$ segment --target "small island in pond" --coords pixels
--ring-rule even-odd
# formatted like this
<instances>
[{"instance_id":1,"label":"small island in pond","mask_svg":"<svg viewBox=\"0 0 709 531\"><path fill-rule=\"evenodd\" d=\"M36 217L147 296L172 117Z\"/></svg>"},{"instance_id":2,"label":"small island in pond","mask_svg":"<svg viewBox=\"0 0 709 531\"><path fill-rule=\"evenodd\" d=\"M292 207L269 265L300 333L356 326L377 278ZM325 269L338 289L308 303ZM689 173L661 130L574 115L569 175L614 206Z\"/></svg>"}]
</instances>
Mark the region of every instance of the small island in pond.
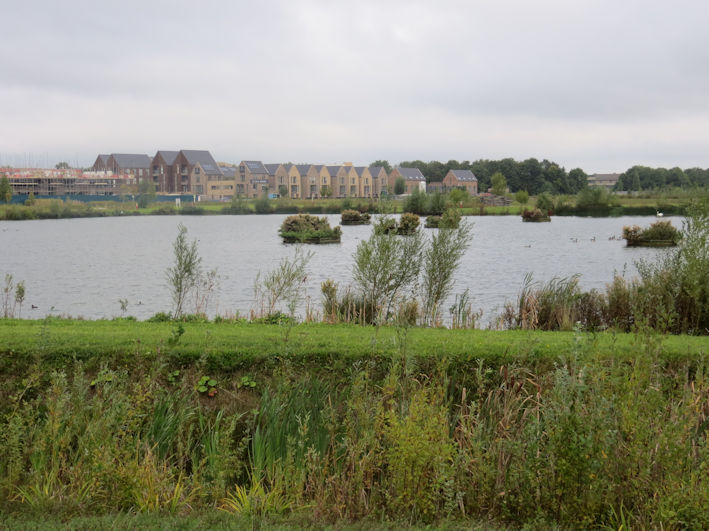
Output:
<instances>
[{"instance_id":1,"label":"small island in pond","mask_svg":"<svg viewBox=\"0 0 709 531\"><path fill-rule=\"evenodd\" d=\"M623 227L623 239L625 239L628 247L644 246L647 247L657 247L676 246L679 242L681 238L681 232L672 225L670 221L658 221L646 228L642 228L636 225Z\"/></svg>"},{"instance_id":2,"label":"small island in pond","mask_svg":"<svg viewBox=\"0 0 709 531\"><path fill-rule=\"evenodd\" d=\"M524 209L522 216L522 220L525 222L550 222L551 218L547 211L545 212L538 208L534 208L536 209L530 210Z\"/></svg>"},{"instance_id":3,"label":"small island in pond","mask_svg":"<svg viewBox=\"0 0 709 531\"><path fill-rule=\"evenodd\" d=\"M364 213L354 210L347 209L342 211L341 216L341 225L366 225L371 223L371 217L369 213Z\"/></svg>"},{"instance_id":4,"label":"small island in pond","mask_svg":"<svg viewBox=\"0 0 709 531\"><path fill-rule=\"evenodd\" d=\"M284 243L310 243L315 244L340 243L341 239L341 228L338 226L331 228L327 218L314 216L307 214L298 214L296 215L288 216L283 222L279 230L279 234L283 239Z\"/></svg>"}]
</instances>

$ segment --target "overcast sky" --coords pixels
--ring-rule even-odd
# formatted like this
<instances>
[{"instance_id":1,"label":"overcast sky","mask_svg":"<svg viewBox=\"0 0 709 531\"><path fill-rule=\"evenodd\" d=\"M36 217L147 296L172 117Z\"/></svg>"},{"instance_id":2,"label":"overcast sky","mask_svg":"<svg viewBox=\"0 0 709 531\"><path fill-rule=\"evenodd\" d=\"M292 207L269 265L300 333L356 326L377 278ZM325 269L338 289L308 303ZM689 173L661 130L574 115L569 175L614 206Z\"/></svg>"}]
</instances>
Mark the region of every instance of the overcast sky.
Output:
<instances>
[{"instance_id":1,"label":"overcast sky","mask_svg":"<svg viewBox=\"0 0 709 531\"><path fill-rule=\"evenodd\" d=\"M543 0L422 1L408 0L252 1L72 1L0 0L0 164L52 165L61 160L90 166L98 153L153 153L159 149L209 149L218 161L254 159L272 162L332 163L346 161L364 165L382 157L393 163L409 159L450 160L548 158L570 169L580 167L589 173L623 171L634 164L709 168L709 1Z\"/></svg>"}]
</instances>

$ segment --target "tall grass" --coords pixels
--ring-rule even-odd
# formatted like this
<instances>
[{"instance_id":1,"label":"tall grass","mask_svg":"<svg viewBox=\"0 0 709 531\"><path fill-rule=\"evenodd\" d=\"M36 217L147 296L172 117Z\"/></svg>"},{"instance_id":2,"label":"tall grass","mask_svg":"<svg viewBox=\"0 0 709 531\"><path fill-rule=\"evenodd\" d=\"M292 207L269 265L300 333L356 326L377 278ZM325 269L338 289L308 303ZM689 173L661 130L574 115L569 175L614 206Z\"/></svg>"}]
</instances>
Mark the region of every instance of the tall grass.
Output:
<instances>
[{"instance_id":1,"label":"tall grass","mask_svg":"<svg viewBox=\"0 0 709 531\"><path fill-rule=\"evenodd\" d=\"M219 394L211 399L193 390L200 366L189 367L173 382L158 359L134 371L106 368L90 374L78 364L72 373L44 373L38 365L22 378L7 376L16 388L0 419L0 487L2 510L68 517L118 511L189 515L218 508L250 518L289 515L317 523L381 520L426 523L452 519L567 528L617 526L621 520L632 527L705 528L709 525L709 454L706 443L709 409L708 369L701 357L692 361L664 358L662 338L650 332L636 337L638 355L621 361L596 355L594 336L578 334L568 352L560 352L556 363L524 364L515 361L494 365L481 361L453 369L443 360L426 365L411 356L388 361L362 360L344 371L283 363L269 380L258 378L258 388L239 389L239 375L219 374Z\"/></svg>"}]
</instances>

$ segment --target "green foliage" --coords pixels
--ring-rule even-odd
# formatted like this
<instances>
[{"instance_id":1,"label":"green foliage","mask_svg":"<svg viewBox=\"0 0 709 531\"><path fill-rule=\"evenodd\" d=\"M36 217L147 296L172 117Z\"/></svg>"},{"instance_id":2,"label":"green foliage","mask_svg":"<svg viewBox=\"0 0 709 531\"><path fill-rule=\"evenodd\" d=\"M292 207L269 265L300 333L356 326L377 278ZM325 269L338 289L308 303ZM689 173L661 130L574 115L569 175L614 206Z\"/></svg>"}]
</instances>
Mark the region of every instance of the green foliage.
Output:
<instances>
[{"instance_id":1,"label":"green foliage","mask_svg":"<svg viewBox=\"0 0 709 531\"><path fill-rule=\"evenodd\" d=\"M394 187L394 194L397 195L401 195L405 193L406 187L406 186L404 178L400 177L395 180Z\"/></svg>"},{"instance_id":2,"label":"green foliage","mask_svg":"<svg viewBox=\"0 0 709 531\"><path fill-rule=\"evenodd\" d=\"M549 193L545 192L536 197L536 208L550 215L554 212L554 204L553 199Z\"/></svg>"},{"instance_id":3,"label":"green foliage","mask_svg":"<svg viewBox=\"0 0 709 531\"><path fill-rule=\"evenodd\" d=\"M273 212L273 209L271 205L270 201L268 197L268 193L264 192L254 203L254 211L258 214L267 214Z\"/></svg>"},{"instance_id":4,"label":"green foliage","mask_svg":"<svg viewBox=\"0 0 709 531\"><path fill-rule=\"evenodd\" d=\"M672 225L670 221L658 221L643 230L638 226L625 226L623 229L623 237L627 242L627 246L652 245L677 245L681 239L682 233Z\"/></svg>"},{"instance_id":5,"label":"green foliage","mask_svg":"<svg viewBox=\"0 0 709 531\"><path fill-rule=\"evenodd\" d=\"M420 219L418 215L411 213L405 212L407 213L402 214L399 220L397 228L397 234L402 235L406 235L408 236L417 233L420 223Z\"/></svg>"},{"instance_id":6,"label":"green foliage","mask_svg":"<svg viewBox=\"0 0 709 531\"><path fill-rule=\"evenodd\" d=\"M25 282L21 281L16 283L12 274L5 274L4 281L4 285L0 294L0 305L3 318L21 318L21 311L26 295Z\"/></svg>"},{"instance_id":7,"label":"green foliage","mask_svg":"<svg viewBox=\"0 0 709 531\"><path fill-rule=\"evenodd\" d=\"M0 180L0 201L7 202L11 200L13 194L12 192L12 188L10 184L9 179L4 175Z\"/></svg>"},{"instance_id":8,"label":"green foliage","mask_svg":"<svg viewBox=\"0 0 709 531\"><path fill-rule=\"evenodd\" d=\"M518 190L515 194L515 201L523 205L527 204L527 203L529 199L529 195L527 191L525 190Z\"/></svg>"},{"instance_id":9,"label":"green foliage","mask_svg":"<svg viewBox=\"0 0 709 531\"><path fill-rule=\"evenodd\" d=\"M287 185L280 185L278 189L279 196L282 198L286 198L289 197L288 189Z\"/></svg>"},{"instance_id":10,"label":"green foliage","mask_svg":"<svg viewBox=\"0 0 709 531\"><path fill-rule=\"evenodd\" d=\"M209 376L201 376L195 385L195 389L198 393L203 394L211 398L215 397L217 392L216 385L217 387L217 381Z\"/></svg>"},{"instance_id":11,"label":"green foliage","mask_svg":"<svg viewBox=\"0 0 709 531\"><path fill-rule=\"evenodd\" d=\"M441 305L445 299L451 295L454 286L453 277L460 264L460 262L472 239L472 226L462 222L457 228L442 228L432 236L430 244L426 246L423 252L423 268L421 285L422 289L423 323L428 326L436 326L442 324Z\"/></svg>"},{"instance_id":12,"label":"green foliage","mask_svg":"<svg viewBox=\"0 0 709 531\"><path fill-rule=\"evenodd\" d=\"M277 306L281 301L285 303L291 318L294 318L297 305L302 295L307 277L307 266L313 255L312 252L304 252L302 248L298 245L292 258L287 257L281 260L278 267L262 276L260 271L255 280L254 290L257 303L261 316L269 316L276 313Z\"/></svg>"},{"instance_id":13,"label":"green foliage","mask_svg":"<svg viewBox=\"0 0 709 531\"><path fill-rule=\"evenodd\" d=\"M0 418L0 489L6 526L29 527L25 518L58 519L58 526L143 527L149 514L157 526L182 527L212 513L200 526L226 527L278 523L303 526L386 523L386 527L423 526L485 527L546 528L706 528L709 499L709 458L705 427L709 382L703 354L687 355L688 338L683 338L675 356L668 356L667 342L645 334L628 338L626 350L623 335L499 333L501 358L470 356L452 363L450 346L438 329L421 331L422 335L435 336L435 353L430 360L412 355L394 360L366 356L334 365L306 357L300 363L285 357L266 367L261 361L252 366L259 376L258 393L240 371L209 372L205 392L195 391L192 385L202 379L201 361L188 362L181 368L184 378L167 386L150 374L164 374L164 359L134 355L124 368L103 365L94 372L76 362L72 368L56 372L39 363L23 374L3 371L0 386L7 391ZM455 338L470 352L471 333L477 350L491 332L445 332L446 339ZM318 327L317 338L354 327ZM206 401L210 378L219 382L219 395ZM536 353L547 341L557 343L545 359ZM225 521L213 514L216 507L237 516ZM106 513L111 520L96 521ZM230 334L234 325L222 325Z\"/></svg>"},{"instance_id":14,"label":"green foliage","mask_svg":"<svg viewBox=\"0 0 709 531\"><path fill-rule=\"evenodd\" d=\"M539 222L550 221L551 219L546 210L544 212L538 208L527 210L526 207L523 211L522 216L523 221L530 222Z\"/></svg>"},{"instance_id":15,"label":"green foliage","mask_svg":"<svg viewBox=\"0 0 709 531\"><path fill-rule=\"evenodd\" d=\"M66 162L64 161L56 164L55 167L57 169L70 169L70 165Z\"/></svg>"},{"instance_id":16,"label":"green foliage","mask_svg":"<svg viewBox=\"0 0 709 531\"><path fill-rule=\"evenodd\" d=\"M576 205L577 209L592 209L607 208L617 202L613 195L604 187L591 187L583 190L578 193L576 201Z\"/></svg>"},{"instance_id":17,"label":"green foliage","mask_svg":"<svg viewBox=\"0 0 709 531\"><path fill-rule=\"evenodd\" d=\"M281 225L279 232L280 236L287 242L302 242L306 243L311 242L315 243L332 241L339 242L341 237L341 228L338 226L331 228L329 222L326 217L318 217L307 214L297 214L286 218Z\"/></svg>"},{"instance_id":18,"label":"green foliage","mask_svg":"<svg viewBox=\"0 0 709 531\"><path fill-rule=\"evenodd\" d=\"M35 197L34 192L30 192L27 199L24 201L25 206L31 206L35 205L36 201Z\"/></svg>"},{"instance_id":19,"label":"green foliage","mask_svg":"<svg viewBox=\"0 0 709 531\"><path fill-rule=\"evenodd\" d=\"M490 179L491 180L492 194L503 196L507 191L507 181L505 177L502 173L498 171L493 174Z\"/></svg>"},{"instance_id":20,"label":"green foliage","mask_svg":"<svg viewBox=\"0 0 709 531\"><path fill-rule=\"evenodd\" d=\"M182 315L188 297L197 287L202 274L201 259L198 252L196 239L190 244L187 240L187 229L181 222L178 227L178 235L173 243L174 264L166 269L165 275L171 294L173 302L173 317L177 318Z\"/></svg>"},{"instance_id":21,"label":"green foliage","mask_svg":"<svg viewBox=\"0 0 709 531\"><path fill-rule=\"evenodd\" d=\"M392 234L389 229L393 220L385 216L378 221L372 234L368 240L360 242L354 254L353 278L368 305L377 308L383 319L387 319L393 307L401 298L405 290L411 287L418 277L421 264L423 241L420 231L414 230L412 234L405 238L400 238ZM418 216L410 215L415 217L418 226Z\"/></svg>"},{"instance_id":22,"label":"green foliage","mask_svg":"<svg viewBox=\"0 0 709 531\"><path fill-rule=\"evenodd\" d=\"M138 186L138 190L137 201L139 208L146 208L150 202L154 201L156 196L156 188L154 183L150 179L146 178L141 180Z\"/></svg>"},{"instance_id":23,"label":"green foliage","mask_svg":"<svg viewBox=\"0 0 709 531\"><path fill-rule=\"evenodd\" d=\"M371 222L371 218L370 214L366 213L362 213L356 210L349 210L343 210L341 214L341 225L357 225L368 224Z\"/></svg>"}]
</instances>

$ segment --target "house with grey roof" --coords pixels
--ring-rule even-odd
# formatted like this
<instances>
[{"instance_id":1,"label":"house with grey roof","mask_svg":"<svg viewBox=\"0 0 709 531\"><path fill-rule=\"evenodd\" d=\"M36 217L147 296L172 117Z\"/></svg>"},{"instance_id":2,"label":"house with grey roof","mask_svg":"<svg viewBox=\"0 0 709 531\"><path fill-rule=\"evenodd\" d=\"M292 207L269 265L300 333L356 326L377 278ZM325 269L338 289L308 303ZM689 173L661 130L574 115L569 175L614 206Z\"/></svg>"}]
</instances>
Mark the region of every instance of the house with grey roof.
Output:
<instances>
[{"instance_id":1,"label":"house with grey roof","mask_svg":"<svg viewBox=\"0 0 709 531\"><path fill-rule=\"evenodd\" d=\"M617 183L621 174L617 173L612 173L610 174L595 174L587 176L587 183L589 187L595 186L596 187L603 187L609 190L613 189Z\"/></svg>"},{"instance_id":2,"label":"house with grey roof","mask_svg":"<svg viewBox=\"0 0 709 531\"><path fill-rule=\"evenodd\" d=\"M385 168L381 166L370 166L369 171L372 177L373 181L372 189L373 191L373 197L376 198L381 194L382 187L386 188L388 181L388 175Z\"/></svg>"},{"instance_id":3,"label":"house with grey roof","mask_svg":"<svg viewBox=\"0 0 709 531\"><path fill-rule=\"evenodd\" d=\"M478 181L475 175L469 170L452 170L447 173L442 182L442 191L448 191L457 188L466 190L471 195L477 195L478 191Z\"/></svg>"},{"instance_id":4,"label":"house with grey roof","mask_svg":"<svg viewBox=\"0 0 709 531\"><path fill-rule=\"evenodd\" d=\"M269 181L273 183L272 193L277 193L282 196L288 196L288 168L286 165L279 163L270 163L264 165L269 175Z\"/></svg>"},{"instance_id":5,"label":"house with grey roof","mask_svg":"<svg viewBox=\"0 0 709 531\"><path fill-rule=\"evenodd\" d=\"M275 185L275 179L270 175L268 170L264 164L260 161L241 161L238 167L238 174L236 178L236 193L249 198L259 197L265 193L272 193L276 190Z\"/></svg>"},{"instance_id":6,"label":"house with grey roof","mask_svg":"<svg viewBox=\"0 0 709 531\"><path fill-rule=\"evenodd\" d=\"M223 175L220 168L208 150L180 150L174 162L175 169L177 173L178 185L178 192L198 195L202 195L206 193L207 188L206 184L210 181L223 179Z\"/></svg>"},{"instance_id":7,"label":"house with grey roof","mask_svg":"<svg viewBox=\"0 0 709 531\"><path fill-rule=\"evenodd\" d=\"M405 183L405 194L411 194L415 188L423 192L426 192L426 178L418 168L395 167L390 174L388 178L388 189L389 193L394 193L395 184L398 179L403 179Z\"/></svg>"}]
</instances>

